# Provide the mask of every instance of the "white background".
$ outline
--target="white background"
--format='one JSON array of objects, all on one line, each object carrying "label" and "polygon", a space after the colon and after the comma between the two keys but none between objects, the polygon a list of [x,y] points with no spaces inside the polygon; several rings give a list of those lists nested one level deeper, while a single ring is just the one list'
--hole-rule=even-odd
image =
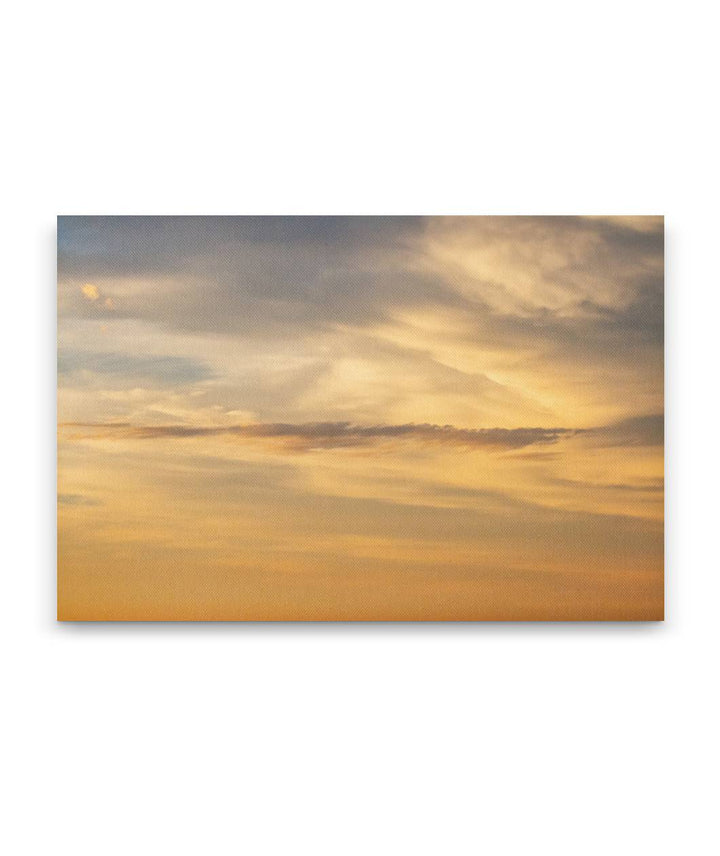
[{"label": "white background", "polygon": [[[718,226],[717,23],[711,3],[393,3],[72,2],[11,4],[3,15],[2,229],[3,513],[2,592],[2,850],[8,854],[459,854],[701,854],[717,852],[718,654]],[[59,626],[54,622],[55,214],[60,213],[665,213],[667,235],[667,621],[649,625],[248,625]]]}]

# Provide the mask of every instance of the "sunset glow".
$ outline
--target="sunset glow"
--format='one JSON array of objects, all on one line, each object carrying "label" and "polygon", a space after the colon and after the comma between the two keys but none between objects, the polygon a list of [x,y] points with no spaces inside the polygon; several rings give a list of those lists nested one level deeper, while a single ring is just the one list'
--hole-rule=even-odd
[{"label": "sunset glow", "polygon": [[66,620],[308,619],[407,620],[661,619],[663,609],[663,218],[523,217],[396,218],[366,217],[60,217],[58,224],[58,612]]}]

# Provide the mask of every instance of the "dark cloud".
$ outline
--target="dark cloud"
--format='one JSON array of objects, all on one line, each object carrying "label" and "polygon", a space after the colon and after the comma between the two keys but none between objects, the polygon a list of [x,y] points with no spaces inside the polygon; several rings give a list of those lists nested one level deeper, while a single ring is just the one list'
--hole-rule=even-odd
[{"label": "dark cloud", "polygon": [[620,446],[662,446],[664,442],[664,414],[653,414],[630,418],[605,426],[592,429],[585,433],[599,445],[609,447]]},{"label": "dark cloud", "polygon": [[[633,228],[621,220],[568,217],[466,217],[460,218],[364,217],[60,217],[58,223],[58,277],[68,288],[61,299],[61,313],[76,317],[96,317],[108,311],[83,299],[79,290],[83,281],[97,281],[112,293],[112,282],[126,278],[146,279],[151,293],[134,293],[114,302],[113,317],[140,317],[183,332],[215,332],[253,337],[271,334],[295,338],[339,324],[370,325],[387,319],[393,310],[415,306],[466,310],[478,318],[478,333],[504,344],[516,344],[516,335],[535,343],[541,335],[560,348],[581,340],[589,351],[613,352],[612,344],[627,339],[638,348],[662,339],[662,220],[646,229]],[[568,304],[558,310],[529,303],[521,313],[502,315],[482,298],[504,288],[503,283],[474,282],[474,298],[456,288],[462,277],[456,271],[439,269],[427,259],[423,240],[430,232],[441,241],[461,235],[467,246],[483,248],[501,243],[511,262],[535,264],[542,249],[552,248],[548,261],[534,271],[539,281],[568,294]],[[609,283],[626,295],[618,308],[593,299]]]},{"label": "dark cloud", "polygon": [[[395,440],[446,445],[461,448],[494,448],[504,450],[524,449],[531,446],[553,444],[562,439],[582,436],[599,446],[657,446],[663,443],[663,415],[648,415],[624,420],[607,426],[585,429],[577,429],[564,427],[469,428],[423,423],[360,425],[349,422],[255,423],[220,426],[173,425],[138,425],[121,422],[95,423],[65,423],[64,427],[90,430],[89,436],[108,436],[126,439],[148,440],[166,438],[187,438],[225,436],[253,440],[276,441],[278,445],[296,451],[364,446],[379,442]],[[637,486],[637,490],[662,490],[661,479]],[[613,484],[600,486],[617,489],[634,489],[632,485]]]},{"label": "dark cloud", "polygon": [[346,422],[314,422],[300,424],[270,423],[224,426],[149,425],[143,426],[119,423],[68,423],[67,427],[91,429],[93,435],[104,435],[129,439],[186,438],[220,436],[276,441],[280,445],[295,451],[363,446],[382,441],[399,440],[448,445],[467,449],[483,448],[515,449],[537,444],[550,444],[579,432],[568,428],[466,429],[447,425],[411,424],[361,426]]},{"label": "dark cloud", "polygon": [[182,273],[195,266],[191,259],[201,258],[209,269],[213,260],[217,269],[222,269],[224,262],[242,262],[242,252],[253,245],[261,248],[268,261],[284,247],[311,247],[316,255],[335,256],[386,246],[401,247],[408,239],[421,234],[425,227],[426,217],[328,216],[176,216],[172,217],[96,216],[59,216],[58,221],[58,268],[61,276],[133,276],[163,272]]},{"label": "dark cloud", "polygon": [[[339,324],[365,325],[385,319],[387,307],[402,305],[448,304],[458,300],[440,279],[412,264],[418,239],[426,228],[424,217],[177,217],[173,218],[65,217],[58,220],[58,276],[61,283],[60,315],[81,318],[137,318],[154,322],[173,331],[233,334],[250,338],[270,335],[295,338]],[[99,301],[95,304],[83,298],[80,287],[89,280],[100,285],[102,293],[113,297],[112,314]],[[118,281],[143,281],[146,287],[118,297],[116,293]]]}]

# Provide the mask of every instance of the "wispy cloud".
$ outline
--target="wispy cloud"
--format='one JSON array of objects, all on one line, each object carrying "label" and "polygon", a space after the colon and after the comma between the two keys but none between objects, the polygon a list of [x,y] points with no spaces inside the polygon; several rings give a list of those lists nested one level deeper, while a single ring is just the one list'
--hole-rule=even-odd
[{"label": "wispy cloud", "polygon": [[194,383],[212,377],[212,371],[203,362],[183,357],[146,355],[142,356],[111,352],[97,352],[63,349],[58,352],[58,375],[63,376],[76,375],[80,373],[96,375],[121,377],[129,381],[137,381],[141,380],[159,385],[177,385],[187,383]]},{"label": "wispy cloud", "polygon": [[603,482],[584,481],[576,479],[554,478],[549,481],[555,485],[566,487],[597,490],[639,493],[657,493],[662,494],[664,491],[664,478],[653,478],[641,479],[634,482],[607,483]]},{"label": "wispy cloud", "polygon": [[97,506],[101,504],[99,500],[84,495],[78,494],[60,493],[58,496],[58,504],[69,506]]}]

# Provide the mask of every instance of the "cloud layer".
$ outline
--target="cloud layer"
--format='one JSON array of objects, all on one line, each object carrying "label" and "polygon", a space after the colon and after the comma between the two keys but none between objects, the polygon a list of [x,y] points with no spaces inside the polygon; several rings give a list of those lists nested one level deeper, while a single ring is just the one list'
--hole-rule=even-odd
[{"label": "cloud layer", "polygon": [[299,424],[278,423],[216,426],[197,426],[165,425],[143,426],[118,423],[70,423],[62,427],[92,429],[94,433],[88,436],[113,436],[126,439],[188,438],[221,436],[225,435],[249,440],[258,439],[275,441],[296,451],[364,446],[372,443],[393,440],[450,445],[465,449],[481,448],[517,449],[536,444],[547,444],[556,442],[563,437],[571,436],[578,432],[566,428],[468,429],[428,424],[379,425],[361,426],[343,422],[320,422]]},{"label": "cloud layer", "polygon": [[63,608],[68,616],[121,617],[657,617],[662,611],[663,426],[663,222],[658,217],[59,217],[58,225],[59,565]]}]

